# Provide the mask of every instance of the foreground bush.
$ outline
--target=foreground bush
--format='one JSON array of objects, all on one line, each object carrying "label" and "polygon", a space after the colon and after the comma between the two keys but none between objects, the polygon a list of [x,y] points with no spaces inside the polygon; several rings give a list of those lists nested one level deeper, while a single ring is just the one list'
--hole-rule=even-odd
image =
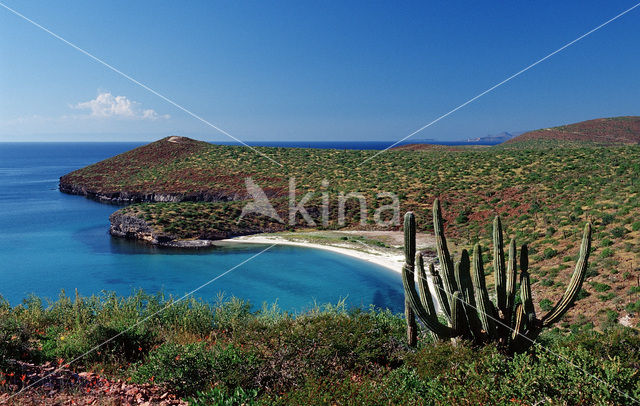
[{"label": "foreground bush", "polygon": [[495,345],[477,346],[462,342],[455,346],[450,343],[432,343],[424,336],[416,349],[404,345],[404,318],[378,309],[345,309],[344,305],[319,307],[303,314],[291,315],[269,306],[253,313],[247,303],[238,299],[222,300],[213,305],[196,300],[176,304],[132,329],[126,328],[171,302],[171,298],[139,292],[125,299],[108,294],[99,297],[70,299],[65,296],[47,306],[33,297],[18,307],[0,306],[0,357],[3,375],[19,370],[16,359],[35,363],[49,361],[63,364],[113,333],[123,332],[119,337],[71,366],[80,370],[104,370],[111,377],[165,386],[196,404],[363,404],[367,405],[390,404],[629,404],[640,395],[640,337],[636,331],[620,327],[601,333],[590,331],[567,335],[553,329],[539,337],[540,344],[527,352],[511,357],[502,354]]}]

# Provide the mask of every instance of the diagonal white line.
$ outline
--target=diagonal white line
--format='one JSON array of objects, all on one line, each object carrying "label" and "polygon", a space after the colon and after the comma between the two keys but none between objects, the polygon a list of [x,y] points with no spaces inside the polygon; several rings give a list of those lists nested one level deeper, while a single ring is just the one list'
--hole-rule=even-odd
[{"label": "diagonal white line", "polygon": [[282,167],[283,165],[267,155],[230,134],[226,131],[215,125],[184,107],[123,72],[71,42],[65,39],[36,22],[32,20],[15,10],[0,2],[0,6],[35,26],[87,56],[97,62],[101,64],[125,78],[164,100],[184,112],[209,126],[262,156],[268,159],[272,162]]},{"label": "diagonal white line", "polygon": [[8,400],[16,396],[25,390],[35,385],[61,370],[64,366],[68,366],[100,348],[120,336],[124,334],[170,307],[217,280],[243,265],[279,244],[275,243],[257,253],[245,260],[196,288],[174,301],[165,306],[148,316],[138,321],[124,330],[98,345],[90,349],[81,355],[64,364],[43,377],[24,387],[19,391],[9,397]]},{"label": "diagonal white line", "polygon": [[366,159],[357,166],[359,166],[374,158],[400,143],[404,141],[434,124],[490,92],[513,79],[532,68],[551,57],[600,29],[638,7],[640,2],[582,35],[526,67],[502,81],[491,87],[437,118],[396,142]]}]

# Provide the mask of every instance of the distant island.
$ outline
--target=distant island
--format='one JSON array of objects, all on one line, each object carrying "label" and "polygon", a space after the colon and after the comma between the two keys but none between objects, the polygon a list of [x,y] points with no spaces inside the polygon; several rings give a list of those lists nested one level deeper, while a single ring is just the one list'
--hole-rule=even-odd
[{"label": "distant island", "polygon": [[499,144],[509,140],[521,134],[525,133],[525,131],[517,132],[505,132],[507,131],[494,135],[489,135],[482,137],[472,138],[468,138],[467,141],[469,143],[494,144]]}]

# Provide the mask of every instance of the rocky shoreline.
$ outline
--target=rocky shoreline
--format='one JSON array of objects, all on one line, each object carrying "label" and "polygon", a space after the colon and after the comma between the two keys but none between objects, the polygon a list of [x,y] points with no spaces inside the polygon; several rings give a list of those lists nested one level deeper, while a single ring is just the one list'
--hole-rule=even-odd
[{"label": "rocky shoreline", "polygon": [[84,196],[84,197],[104,203],[119,205],[138,203],[175,202],[223,202],[243,200],[247,198],[246,194],[228,191],[210,191],[190,193],[148,193],[121,191],[111,192],[92,190],[84,186],[69,182],[65,179],[66,175],[60,178],[59,187],[60,191],[67,194]]},{"label": "rocky shoreline", "polygon": [[116,211],[109,217],[110,223],[109,233],[115,237],[137,240],[160,246],[176,248],[200,248],[212,246],[215,240],[219,240],[234,237],[226,233],[217,231],[211,232],[211,235],[205,236],[208,238],[200,238],[183,240],[174,235],[167,233],[158,232],[144,220],[135,216]]},{"label": "rocky shoreline", "polygon": [[184,238],[180,236],[157,230],[140,217],[118,210],[109,216],[110,223],[109,232],[112,236],[144,242],[158,246],[176,248],[201,248],[213,246],[218,241],[237,237],[254,235],[264,233],[270,233],[283,231],[284,227],[277,222],[272,226],[259,229],[254,228],[250,228],[231,231],[227,231],[212,229],[191,238]]}]

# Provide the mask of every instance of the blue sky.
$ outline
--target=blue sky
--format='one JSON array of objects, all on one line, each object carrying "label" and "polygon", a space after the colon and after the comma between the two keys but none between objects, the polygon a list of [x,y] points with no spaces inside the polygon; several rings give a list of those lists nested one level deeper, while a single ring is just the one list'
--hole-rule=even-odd
[{"label": "blue sky", "polygon": [[[4,3],[244,141],[397,140],[635,4],[631,1],[401,2],[169,2],[165,1],[53,2],[0,0]],[[174,134],[214,141],[230,141],[225,136],[0,7],[0,141],[127,141],[150,140]],[[412,138],[421,139],[455,140],[507,131],[534,129],[599,117],[640,114],[640,7]]]}]

